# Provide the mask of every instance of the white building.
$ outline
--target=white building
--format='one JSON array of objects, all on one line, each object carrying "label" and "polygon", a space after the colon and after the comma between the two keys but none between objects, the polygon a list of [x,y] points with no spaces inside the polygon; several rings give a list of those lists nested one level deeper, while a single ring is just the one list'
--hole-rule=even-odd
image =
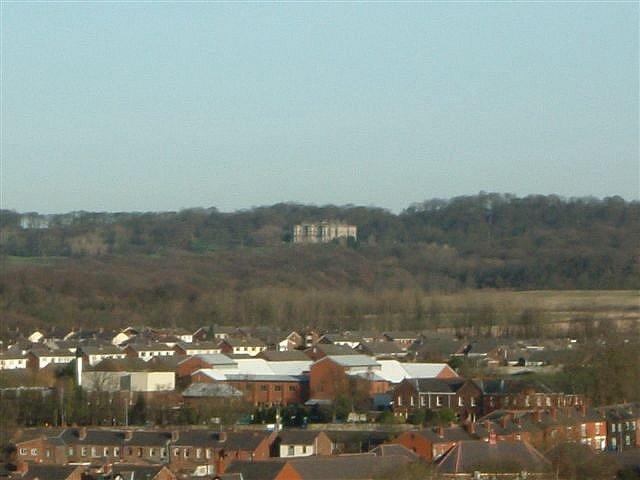
[{"label": "white building", "polygon": [[27,356],[21,353],[12,353],[6,352],[0,354],[0,370],[4,370],[27,369]]}]

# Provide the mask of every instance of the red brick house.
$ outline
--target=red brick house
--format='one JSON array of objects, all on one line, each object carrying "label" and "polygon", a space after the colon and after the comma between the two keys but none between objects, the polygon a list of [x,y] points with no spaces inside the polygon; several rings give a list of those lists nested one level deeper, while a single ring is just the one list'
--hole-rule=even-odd
[{"label": "red brick house", "polygon": [[372,358],[364,355],[341,355],[337,356],[325,356],[311,365],[309,383],[310,391],[309,395],[311,400],[333,400],[339,395],[346,394],[356,389],[355,383],[364,384],[364,388],[370,396],[380,393],[384,393],[389,390],[389,382],[379,375],[381,369],[379,364]]},{"label": "red brick house", "polygon": [[192,383],[215,383],[226,384],[243,393],[243,397],[246,402],[259,406],[287,405],[304,403],[308,397],[308,377],[301,375],[259,375],[225,374],[212,369],[203,369],[195,372],[191,377]]},{"label": "red brick house", "polygon": [[481,380],[476,382],[483,392],[482,401],[482,410],[485,415],[495,410],[528,410],[536,408],[552,408],[575,407],[584,404],[584,398],[580,395],[567,394],[560,392],[554,392],[544,385],[538,382],[523,380]]},{"label": "red brick house", "polygon": [[403,446],[417,454],[422,458],[430,462],[434,461],[441,457],[458,443],[465,440],[471,440],[475,438],[464,428],[457,426],[451,427],[438,427],[431,429],[427,429],[405,432],[398,437],[394,442]]},{"label": "red brick house", "polygon": [[457,413],[458,417],[463,420],[468,418],[473,421],[480,416],[482,405],[482,390],[473,381],[460,378],[443,379],[437,378],[424,378],[420,379],[406,379],[396,386],[393,392],[393,410],[396,415],[405,417],[410,413],[420,409],[440,410],[446,408],[453,410]]},{"label": "red brick house", "polygon": [[175,432],[171,443],[170,466],[173,471],[197,472],[199,474],[205,474],[224,473],[229,464],[235,460],[264,460],[269,458],[271,446],[275,438],[275,433],[261,432],[214,432],[207,430],[189,430],[187,431]]},{"label": "red brick house", "polygon": [[[303,480],[303,478],[291,464],[290,462],[286,461],[273,460],[256,462],[252,461],[241,460],[233,462],[227,471],[227,476],[230,478],[245,480]],[[238,475],[233,477],[230,475]]]},{"label": "red brick house", "polygon": [[177,375],[179,378],[191,376],[196,370],[211,368],[225,369],[237,367],[237,363],[232,359],[222,354],[200,354],[198,355],[190,356],[178,363],[176,370]]}]

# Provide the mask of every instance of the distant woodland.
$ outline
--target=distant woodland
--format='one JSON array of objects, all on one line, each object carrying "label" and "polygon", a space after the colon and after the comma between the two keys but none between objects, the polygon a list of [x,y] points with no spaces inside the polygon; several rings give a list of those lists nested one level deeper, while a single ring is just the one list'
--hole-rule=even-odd
[{"label": "distant woodland", "polygon": [[[73,213],[48,217],[49,228],[21,228],[19,213],[3,210],[0,216],[0,253],[2,257],[0,303],[3,326],[55,324],[60,325],[123,325],[128,324],[185,325],[256,323],[285,327],[312,324],[338,328],[421,328],[445,323],[462,328],[515,320],[534,325],[539,314],[534,305],[504,306],[499,299],[489,304],[468,293],[478,290],[634,290],[640,288],[640,202],[628,202],[618,197],[569,199],[552,196],[519,197],[485,193],[448,200],[430,200],[395,214],[383,209],[370,207],[281,204],[225,214],[212,208],[158,213]],[[291,245],[291,228],[296,222],[338,220],[357,225],[359,238],[355,242],[320,245]],[[510,319],[499,318],[507,312]]]}]

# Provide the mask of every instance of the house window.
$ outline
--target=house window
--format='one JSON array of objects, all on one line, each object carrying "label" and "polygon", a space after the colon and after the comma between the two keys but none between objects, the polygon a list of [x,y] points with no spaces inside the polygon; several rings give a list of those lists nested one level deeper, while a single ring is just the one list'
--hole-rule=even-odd
[{"label": "house window", "polygon": [[183,452],[184,458],[189,458],[190,454],[190,449],[186,448],[185,448]]},{"label": "house window", "polygon": [[581,436],[584,437],[586,436],[586,424],[582,423],[580,429],[581,427]]},{"label": "house window", "polygon": [[48,458],[52,457],[51,456],[51,451],[50,449],[46,449],[45,452],[45,456]]},{"label": "house window", "polygon": [[296,387],[293,385],[292,385],[288,387],[288,389],[290,392],[294,392],[296,391]]},{"label": "house window", "polygon": [[414,406],[414,398],[412,395],[410,398],[410,405],[413,406]]},{"label": "house window", "polygon": [[440,396],[436,396],[436,406],[442,406],[442,400]]},{"label": "house window", "polygon": [[26,456],[28,453],[28,449],[26,448],[20,448],[20,455]]},{"label": "house window", "polygon": [[611,425],[611,432],[614,433],[616,432],[616,425],[617,424],[613,423]]},{"label": "house window", "polygon": [[94,457],[99,457],[98,452],[96,447],[91,447],[91,456]]},{"label": "house window", "polygon": [[68,454],[69,456],[73,456],[74,455],[74,451],[73,447],[69,447],[71,448],[68,448]]},{"label": "house window", "polygon": [[274,391],[278,392],[282,391],[282,386],[278,385],[275,385],[274,387]]},{"label": "house window", "polygon": [[81,456],[86,457],[88,453],[88,447],[82,447],[81,452]]},{"label": "house window", "polygon": [[201,448],[197,448],[196,451],[196,458],[199,459],[202,457],[202,450]]},{"label": "house window", "polygon": [[160,451],[160,454],[162,458],[165,458],[167,455],[167,450],[166,448],[162,448]]},{"label": "house window", "polygon": [[156,454],[156,453],[154,448],[150,448],[149,451],[149,455],[150,457],[154,457]]},{"label": "house window", "polygon": [[307,453],[307,446],[305,445],[303,445],[302,449],[302,453],[305,454]]},{"label": "house window", "polygon": [[262,390],[260,391],[268,391],[268,385],[261,385],[260,389]]},{"label": "house window", "polygon": [[421,406],[426,406],[426,396],[422,395],[420,397],[420,402]]},{"label": "house window", "polygon": [[108,447],[104,447],[103,450],[103,455],[104,457],[108,457],[109,455],[109,449]]},{"label": "house window", "polygon": [[137,451],[137,455],[138,457],[142,457],[143,455],[143,450],[142,448],[138,448]]},{"label": "house window", "polygon": [[288,448],[288,455],[291,456],[295,455],[295,447],[293,445],[289,445]]},{"label": "house window", "polygon": [[114,447],[113,450],[113,455],[115,456],[119,456],[120,454],[120,447]]},{"label": "house window", "polygon": [[459,407],[463,407],[464,406],[464,402],[462,397],[458,397],[458,405]]},{"label": "house window", "polygon": [[476,405],[476,401],[475,397],[471,397],[470,400],[470,405],[473,407],[477,406]]},{"label": "house window", "polygon": [[210,459],[212,456],[212,450],[210,449],[206,449],[205,455],[207,459]]},{"label": "house window", "polygon": [[178,457],[180,454],[180,449],[178,448],[174,448],[173,453],[175,457]]},{"label": "house window", "polygon": [[401,396],[398,396],[397,398],[397,402],[398,406],[402,406],[402,400]]},{"label": "house window", "polygon": [[133,454],[133,448],[129,447],[128,449],[127,447],[127,455],[132,456]]},{"label": "house window", "polygon": [[601,425],[600,423],[596,423],[595,426],[595,433],[596,435],[600,435],[600,429]]},{"label": "house window", "polygon": [[31,456],[36,456],[40,453],[39,452],[38,448],[32,448],[31,451]]}]

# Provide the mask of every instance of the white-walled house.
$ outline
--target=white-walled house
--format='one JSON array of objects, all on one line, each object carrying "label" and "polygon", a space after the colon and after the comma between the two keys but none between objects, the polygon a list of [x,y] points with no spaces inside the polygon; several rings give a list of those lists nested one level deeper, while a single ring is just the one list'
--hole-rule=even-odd
[{"label": "white-walled house", "polygon": [[28,362],[27,363],[28,367],[35,370],[39,370],[44,368],[50,364],[55,364],[59,365],[64,364],[68,364],[75,360],[75,353],[71,352],[68,350],[39,350],[35,349],[27,353]]},{"label": "white-walled house", "polygon": [[106,359],[124,359],[127,355],[124,351],[114,346],[110,345],[108,346],[100,346],[96,347],[92,346],[85,346],[81,347],[84,359],[91,367]]},{"label": "white-walled house", "polygon": [[4,370],[27,369],[27,356],[20,352],[5,352],[0,354],[0,370]]},{"label": "white-walled house", "polygon": [[317,455],[332,455],[332,443],[329,437],[323,431],[303,430],[284,430],[280,432],[275,440],[279,457],[283,458],[302,457]]}]

